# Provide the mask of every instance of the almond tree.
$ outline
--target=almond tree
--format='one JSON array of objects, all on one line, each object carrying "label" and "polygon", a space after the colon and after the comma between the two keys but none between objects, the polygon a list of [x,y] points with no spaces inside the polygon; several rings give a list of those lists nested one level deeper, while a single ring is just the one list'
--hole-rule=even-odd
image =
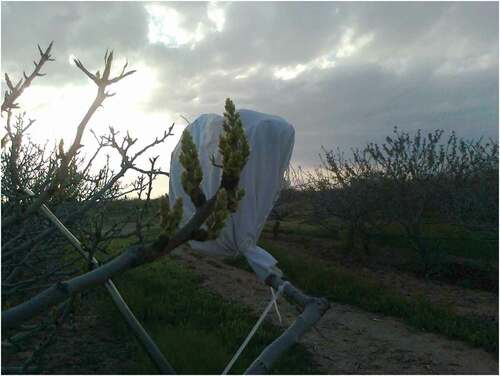
[{"label": "almond tree", "polygon": [[384,198],[383,210],[387,218],[400,224],[422,258],[427,268],[431,250],[423,226],[430,223],[452,223],[468,226],[474,223],[480,223],[490,229],[498,228],[498,202],[495,197],[498,190],[498,144],[493,141],[484,143],[482,139],[474,140],[467,140],[457,137],[453,131],[443,143],[442,138],[444,131],[436,130],[423,136],[419,129],[413,136],[394,128],[394,137],[386,137],[386,143],[379,145],[372,143],[366,146],[366,151],[374,161],[374,168],[382,172],[384,183],[381,194]]},{"label": "almond tree", "polygon": [[[2,292],[3,298],[2,328],[13,347],[18,345],[17,339],[31,335],[46,323],[40,325],[24,324],[28,320],[46,317],[53,330],[36,348],[32,355],[17,371],[25,372],[29,370],[35,359],[57,334],[57,327],[70,311],[72,299],[91,287],[105,284],[115,300],[121,299],[110,279],[114,276],[167,255],[174,249],[190,240],[204,241],[216,238],[229,215],[237,210],[239,201],[244,197],[244,190],[239,187],[239,176],[249,157],[250,149],[238,114],[232,101],[226,99],[223,129],[219,142],[219,150],[222,156],[222,176],[219,188],[214,196],[207,198],[201,187],[203,176],[196,148],[189,132],[183,132],[180,160],[183,167],[182,185],[196,209],[194,213],[183,226],[182,201],[178,200],[171,209],[166,200],[161,200],[160,217],[148,215],[153,181],[158,175],[167,174],[156,167],[157,157],[150,158],[150,170],[140,169],[135,163],[146,151],[164,142],[172,134],[173,124],[162,136],[139,148],[136,144],[138,140],[127,134],[122,137],[110,126],[108,135],[96,136],[98,147],[86,160],[81,154],[82,146],[81,141],[90,119],[106,99],[115,95],[108,91],[108,87],[134,73],[125,64],[117,77],[110,77],[114,52],[105,52],[103,72],[92,73],[76,58],[75,64],[97,87],[96,97],[76,128],[76,136],[67,150],[62,141],[52,152],[24,139],[25,134],[35,121],[12,115],[19,107],[16,101],[35,78],[43,75],[40,71],[46,62],[51,61],[52,42],[44,52],[39,46],[40,57],[33,72],[13,86],[9,76],[5,76],[8,88],[2,106],[2,114],[6,119],[6,134],[2,139],[2,214],[2,233],[4,240],[2,251]],[[249,372],[268,371],[278,357],[321,317],[329,306],[325,300],[307,296],[277,276],[271,276],[267,282],[304,309],[298,321],[266,349],[250,368]],[[112,206],[117,199],[135,192],[139,199],[145,198],[144,206],[135,214],[136,226],[132,232],[124,234],[119,223],[106,227],[103,215],[104,208]],[[138,239],[112,259],[100,264],[94,256],[98,250],[104,250],[111,239],[134,236]],[[119,171],[112,171],[107,163],[94,173],[91,167],[97,155],[106,148],[118,153],[121,161]],[[74,268],[77,259],[65,258],[64,236],[53,230],[53,223],[87,261],[90,270],[83,274]],[[172,369],[143,331],[137,334],[163,373],[173,373]],[[143,231],[153,220],[158,220],[161,229],[151,242]],[[119,183],[128,171],[135,171],[142,175],[132,184],[126,187]],[[85,241],[82,245],[65,226],[77,226]],[[129,326],[140,331],[140,326],[128,312]],[[40,211],[48,216],[52,223],[39,215]],[[48,204],[59,217],[55,217],[49,210]]]},{"label": "almond tree", "polygon": [[[142,230],[153,218],[136,218],[136,230],[128,233],[122,231],[123,225],[134,218],[126,218],[116,223],[103,223],[102,219],[109,205],[124,196],[143,191],[145,186],[150,187],[158,176],[166,173],[155,167],[152,157],[150,170],[141,170],[135,164],[145,152],[162,143],[172,134],[173,125],[161,136],[137,149],[137,141],[128,134],[122,137],[110,127],[109,134],[100,136],[94,135],[99,146],[87,156],[80,142],[93,115],[112,94],[106,88],[134,73],[126,70],[126,64],[117,77],[110,76],[114,52],[105,52],[103,73],[91,74],[79,60],[75,60],[75,65],[97,85],[97,94],[76,129],[75,138],[67,150],[62,141],[51,151],[45,145],[39,145],[29,138],[29,130],[38,124],[19,109],[18,98],[40,77],[45,76],[41,69],[54,59],[51,54],[53,43],[46,49],[38,48],[40,55],[32,73],[26,74],[14,85],[9,75],[4,74],[7,87],[1,109],[6,132],[1,141],[2,190],[1,194],[2,216],[2,288],[3,308],[14,305],[46,287],[51,283],[79,274],[79,255],[72,256],[72,251],[67,249],[68,240],[49,223],[42,212],[50,207],[65,224],[84,241],[84,251],[90,261],[97,251],[104,250],[111,240],[117,237],[137,237],[140,243]],[[24,325],[18,330],[4,332],[5,344],[14,348],[22,348],[26,341],[36,337],[39,332],[48,332],[19,370],[28,371],[54,338],[60,319],[54,320],[50,314],[37,318],[36,324]],[[109,153],[103,166],[95,166],[96,158],[106,150],[117,153],[121,161],[118,171],[111,170]],[[74,307],[69,299],[57,306],[55,318],[67,317]],[[137,181],[129,185],[123,185],[122,178],[131,171],[140,172]],[[145,201],[149,202],[150,188]]]},{"label": "almond tree", "polygon": [[380,185],[380,177],[365,151],[357,149],[352,150],[352,158],[346,158],[344,153],[339,150],[333,151],[324,150],[324,156],[320,156],[321,160],[321,167],[305,174],[307,186],[314,210],[314,218],[317,223],[329,231],[336,233],[339,227],[333,220],[340,220],[347,227],[347,240],[346,249],[352,251],[359,240],[366,253],[370,250],[370,233],[378,223],[376,220],[380,201],[378,186]]},{"label": "almond tree", "polygon": [[415,249],[420,254],[425,267],[429,267],[431,247],[424,231],[424,225],[431,223],[445,223],[496,231],[498,226],[498,144],[491,140],[485,143],[482,139],[468,140],[460,138],[453,132],[443,141],[443,130],[436,130],[424,136],[420,130],[413,135],[395,128],[392,137],[386,137],[385,144],[369,143],[364,148],[352,150],[351,158],[345,158],[341,151],[324,151],[321,168],[308,175],[308,185],[317,209],[316,214],[319,223],[326,224],[328,218],[339,217],[348,227],[348,246],[352,247],[356,239],[360,239],[367,250],[371,233],[387,223],[398,223]]},{"label": "almond tree", "polygon": [[[226,124],[221,141],[225,161],[221,186],[216,195],[207,200],[200,188],[199,162],[189,133],[184,133],[182,159],[185,170],[183,182],[197,209],[196,213],[183,228],[177,228],[183,215],[174,209],[164,218],[165,230],[153,243],[133,246],[108,263],[85,274],[64,282],[59,282],[26,301],[2,312],[2,325],[4,329],[12,328],[46,308],[64,301],[73,294],[93,285],[103,283],[116,273],[159,258],[186,241],[193,239],[202,240],[215,235],[231,211],[235,210],[244,193],[237,187],[239,174],[248,157],[249,147],[231,102],[228,98],[226,102],[227,113],[232,121]],[[17,212],[10,211],[2,222],[2,232],[13,236],[6,242],[13,247],[2,256],[17,255],[24,250],[28,251],[23,262],[37,249],[36,245],[43,237],[44,233],[38,235],[35,244],[17,243],[23,238],[22,233],[27,231],[23,224],[35,215],[43,204],[68,188],[76,188],[71,183],[78,166],[77,154],[81,147],[82,136],[91,117],[106,99],[114,95],[107,91],[107,87],[135,72],[126,70],[126,63],[118,77],[110,77],[113,52],[105,53],[103,73],[92,74],[80,61],[75,59],[75,64],[97,85],[97,95],[77,128],[76,137],[66,152],[62,141],[52,154],[53,158],[47,163],[49,167],[42,188],[37,197],[32,200],[25,193],[17,164],[22,142],[22,136],[34,122],[30,120],[26,127],[20,117],[14,127],[11,122],[13,110],[19,107],[16,101],[36,76],[41,76],[40,70],[47,61],[53,60],[50,54],[52,42],[44,52],[39,48],[41,57],[33,73],[13,85],[8,75],[6,75],[8,89],[1,110],[6,113],[7,137],[3,140],[4,148],[9,148],[6,157],[13,196],[4,196],[2,202],[6,207],[19,208]],[[162,136],[130,156],[130,148],[138,141],[127,134],[119,143],[116,131],[110,128],[110,134],[101,138],[100,147],[108,146],[115,149],[122,157],[121,170],[110,179],[103,180],[104,173],[100,173],[95,193],[85,200],[76,213],[80,216],[84,211],[93,207],[118,181],[128,169],[138,169],[133,162],[150,148],[162,142],[171,134],[172,127]],[[154,158],[151,171],[140,171],[152,176],[161,173],[154,169]],[[6,279],[11,280],[18,270],[17,265]],[[76,217],[74,213],[65,218],[67,222]],[[200,228],[207,219],[207,229]],[[84,177],[80,176],[75,180],[82,182]],[[143,190],[143,185],[139,184],[137,191]],[[18,233],[12,234],[14,227]]]}]

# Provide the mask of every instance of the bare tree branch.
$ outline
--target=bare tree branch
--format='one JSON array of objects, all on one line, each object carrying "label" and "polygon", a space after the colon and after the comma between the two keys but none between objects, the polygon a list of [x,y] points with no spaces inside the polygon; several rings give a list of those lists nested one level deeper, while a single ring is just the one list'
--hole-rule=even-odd
[{"label": "bare tree branch", "polygon": [[34,62],[35,68],[33,72],[28,76],[24,73],[24,80],[22,79],[15,85],[13,85],[7,73],[5,73],[5,79],[9,90],[5,91],[4,100],[1,107],[1,113],[11,110],[19,108],[19,105],[15,102],[21,95],[26,88],[30,86],[35,77],[43,76],[40,71],[44,64],[48,61],[53,61],[55,60],[50,54],[53,45],[52,41],[44,52],[41,49],[39,45],[38,48],[41,56],[38,62]]}]

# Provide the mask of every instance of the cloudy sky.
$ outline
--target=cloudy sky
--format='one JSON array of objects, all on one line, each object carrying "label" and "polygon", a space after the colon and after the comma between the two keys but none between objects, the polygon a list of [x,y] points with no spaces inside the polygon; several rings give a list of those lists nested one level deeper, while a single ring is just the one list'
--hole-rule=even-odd
[{"label": "cloudy sky", "polygon": [[[371,141],[381,141],[396,125],[403,130],[436,129],[454,130],[464,137],[498,136],[498,2],[453,3],[270,2],[1,2],[1,69],[17,79],[23,70],[29,71],[37,54],[36,43],[45,46],[54,39],[53,55],[58,59],[44,68],[47,76],[37,80],[20,102],[37,123],[32,132],[33,138],[54,140],[64,138],[69,142],[74,135],[75,126],[94,97],[94,86],[70,61],[77,56],[93,72],[101,68],[106,48],[113,48],[118,61],[129,60],[129,66],[139,71],[115,87],[117,95],[109,99],[89,126],[98,133],[104,133],[108,125],[136,136],[144,143],[160,134],[174,121],[178,124],[177,135],[166,145],[157,150],[167,171],[169,156],[185,124],[180,115],[192,120],[200,114],[210,112],[221,113],[225,97],[231,97],[239,108],[247,108],[282,116],[296,127],[296,143],[292,159],[294,164],[309,167],[317,164],[321,146],[347,149]],[[165,191],[167,183],[163,180],[156,188],[156,192]]]}]

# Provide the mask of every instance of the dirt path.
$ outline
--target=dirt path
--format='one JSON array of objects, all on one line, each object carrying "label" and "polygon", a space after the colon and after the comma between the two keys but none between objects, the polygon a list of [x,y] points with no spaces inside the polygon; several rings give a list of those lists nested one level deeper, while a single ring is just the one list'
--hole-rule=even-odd
[{"label": "dirt path", "polygon": [[[312,331],[300,340],[311,352],[320,369],[325,373],[332,374],[490,374],[498,374],[498,363],[492,354],[471,347],[461,342],[450,340],[434,334],[420,332],[409,327],[397,319],[375,315],[351,306],[333,303],[330,309],[317,326],[318,332]],[[213,257],[199,256],[185,247],[175,252],[174,257],[204,278],[203,285],[227,299],[243,302],[254,310],[255,314],[260,315],[270,298],[270,293],[267,287],[260,283],[253,274],[230,266]],[[297,315],[295,308],[280,298],[279,306],[287,327]],[[271,315],[271,319],[277,324],[276,315]]]}]

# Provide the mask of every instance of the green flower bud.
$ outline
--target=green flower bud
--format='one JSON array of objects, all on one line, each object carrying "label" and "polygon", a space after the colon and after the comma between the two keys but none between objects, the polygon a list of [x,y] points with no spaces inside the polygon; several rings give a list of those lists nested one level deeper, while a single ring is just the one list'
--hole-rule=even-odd
[{"label": "green flower bud", "polygon": [[173,208],[169,211],[164,220],[162,220],[163,231],[167,236],[171,236],[175,233],[178,228],[183,216],[183,204],[182,199],[180,196],[175,202]]},{"label": "green flower bud", "polygon": [[170,210],[168,199],[168,196],[164,195],[166,196],[160,199],[160,222],[161,228],[163,228],[167,225],[168,217]]},{"label": "green flower bud", "polygon": [[224,226],[226,220],[230,213],[228,209],[228,195],[225,189],[221,188],[218,192],[214,210],[207,220],[207,240],[213,240],[217,238]]},{"label": "green flower bud", "polygon": [[189,196],[193,202],[197,207],[201,206],[206,200],[202,190],[201,190],[200,185],[203,178],[203,173],[199,161],[197,150],[191,135],[188,131],[184,131],[181,141],[181,153],[179,159],[184,169],[181,178],[181,182],[184,190]]},{"label": "green flower bud", "polygon": [[234,103],[228,98],[226,101],[223,126],[224,131],[219,140],[219,150],[222,156],[223,174],[223,185],[228,189],[234,189],[232,182],[237,182],[242,169],[247,162],[250,150],[239,115],[235,109]]}]

